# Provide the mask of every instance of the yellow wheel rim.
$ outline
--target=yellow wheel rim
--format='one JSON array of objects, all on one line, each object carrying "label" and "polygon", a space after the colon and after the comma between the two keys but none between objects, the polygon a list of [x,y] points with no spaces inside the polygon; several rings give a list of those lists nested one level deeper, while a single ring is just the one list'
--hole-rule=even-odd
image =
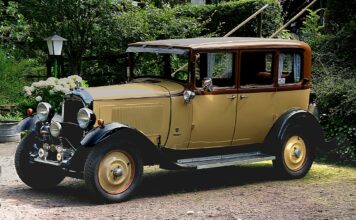
[{"label": "yellow wheel rim", "polygon": [[100,162],[98,172],[98,177],[99,183],[102,189],[108,193],[113,194],[118,194],[124,192],[131,184],[134,178],[135,172],[135,165],[133,160],[131,156],[126,152],[122,150],[115,150],[109,152],[104,156]]},{"label": "yellow wheel rim", "polygon": [[306,161],[307,155],[306,146],[303,140],[300,136],[291,136],[286,143],[283,154],[284,160],[285,163],[288,168],[289,169],[293,171],[297,171],[301,169],[304,165]]}]

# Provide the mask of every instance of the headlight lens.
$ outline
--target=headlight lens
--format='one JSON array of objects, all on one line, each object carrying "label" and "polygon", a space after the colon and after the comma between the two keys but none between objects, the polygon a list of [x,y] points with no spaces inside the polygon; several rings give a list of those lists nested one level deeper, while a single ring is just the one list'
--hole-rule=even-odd
[{"label": "headlight lens", "polygon": [[84,108],[80,109],[77,115],[77,120],[80,127],[84,129],[88,128],[88,127],[93,125],[95,121],[95,116],[92,110],[91,110],[87,108]]},{"label": "headlight lens", "polygon": [[53,137],[58,137],[60,135],[62,128],[61,124],[59,122],[53,121],[52,120],[50,127],[50,132]]},{"label": "headlight lens", "polygon": [[37,107],[37,116],[40,121],[44,122],[49,118],[52,108],[52,106],[48,103],[44,102],[40,102]]}]

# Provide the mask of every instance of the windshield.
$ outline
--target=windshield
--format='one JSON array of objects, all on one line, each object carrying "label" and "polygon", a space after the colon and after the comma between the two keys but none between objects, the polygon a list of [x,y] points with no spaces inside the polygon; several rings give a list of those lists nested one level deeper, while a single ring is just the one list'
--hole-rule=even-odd
[{"label": "windshield", "polygon": [[188,81],[189,76],[188,69],[188,55],[184,54],[155,53],[150,53],[147,52],[143,53],[133,53],[133,78],[149,77],[153,77],[169,79],[185,82]]}]

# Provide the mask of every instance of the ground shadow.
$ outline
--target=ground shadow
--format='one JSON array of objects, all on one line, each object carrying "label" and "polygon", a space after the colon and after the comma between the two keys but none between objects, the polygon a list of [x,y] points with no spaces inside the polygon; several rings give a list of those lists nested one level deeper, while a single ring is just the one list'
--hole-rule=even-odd
[{"label": "ground shadow", "polygon": [[262,166],[240,166],[226,167],[203,170],[191,170],[169,171],[152,172],[146,175],[138,192],[135,198],[157,196],[178,193],[211,190],[228,187],[239,186],[275,180],[279,178],[275,174],[273,167],[270,165],[264,165]]},{"label": "ground shadow", "polygon": [[[160,170],[153,172],[151,171],[144,175],[142,184],[133,200],[142,198],[155,197],[177,193],[185,193],[210,190],[258,183],[276,180],[277,178],[271,165],[252,165],[250,166],[241,166],[227,167],[204,170],[188,170],[170,171]],[[0,194],[4,194],[4,199],[12,199],[16,200],[20,203],[29,203],[34,206],[49,207],[85,206],[96,205],[93,201],[93,199],[89,196],[83,180],[67,179],[56,188],[46,192],[33,190],[23,185],[7,186],[6,189],[0,190]]]}]

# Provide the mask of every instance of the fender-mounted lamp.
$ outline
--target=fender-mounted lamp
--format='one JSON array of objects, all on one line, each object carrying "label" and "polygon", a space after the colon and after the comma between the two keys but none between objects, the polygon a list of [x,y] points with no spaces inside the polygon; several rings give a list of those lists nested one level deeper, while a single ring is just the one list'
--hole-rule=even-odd
[{"label": "fender-mounted lamp", "polygon": [[103,127],[104,125],[104,120],[103,119],[99,119],[98,118],[97,123],[99,127]]},{"label": "fender-mounted lamp", "polygon": [[29,117],[33,115],[33,109],[32,108],[28,108],[26,111],[26,115]]}]

